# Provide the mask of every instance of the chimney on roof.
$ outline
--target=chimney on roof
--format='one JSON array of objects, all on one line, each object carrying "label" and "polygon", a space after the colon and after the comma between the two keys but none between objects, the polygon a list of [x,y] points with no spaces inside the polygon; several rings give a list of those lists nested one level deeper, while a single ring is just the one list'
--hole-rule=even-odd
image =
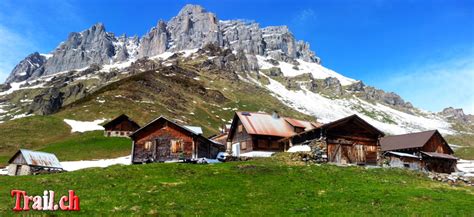
[{"label": "chimney on roof", "polygon": [[275,119],[281,118],[280,117],[277,111],[274,110],[272,114],[272,117]]}]

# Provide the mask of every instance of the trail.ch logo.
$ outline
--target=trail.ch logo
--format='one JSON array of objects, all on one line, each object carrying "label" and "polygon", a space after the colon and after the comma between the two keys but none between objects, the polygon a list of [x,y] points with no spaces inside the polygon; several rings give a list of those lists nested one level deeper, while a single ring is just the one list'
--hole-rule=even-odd
[{"label": "trail.ch logo", "polygon": [[[63,196],[59,199],[59,203],[57,204],[54,203],[55,199],[55,192],[51,190],[45,190],[42,197],[41,195],[33,196],[27,195],[27,191],[17,190],[12,190],[11,195],[15,200],[15,205],[12,211],[29,211],[31,206],[31,210],[53,211],[57,210],[70,211],[80,211],[79,198],[75,193],[74,190],[69,190],[67,196]],[[23,201],[23,206],[21,205]]]}]

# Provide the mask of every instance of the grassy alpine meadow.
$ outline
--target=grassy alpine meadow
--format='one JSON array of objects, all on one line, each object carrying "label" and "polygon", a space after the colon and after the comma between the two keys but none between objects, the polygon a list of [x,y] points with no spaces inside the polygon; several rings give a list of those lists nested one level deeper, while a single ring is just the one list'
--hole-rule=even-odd
[{"label": "grassy alpine meadow", "polygon": [[361,167],[339,167],[331,165],[292,165],[270,158],[250,161],[203,165],[170,163],[160,163],[87,169],[79,171],[57,174],[16,177],[0,177],[0,216],[13,215],[14,200],[10,195],[11,188],[25,190],[30,195],[41,195],[44,190],[54,190],[57,195],[66,195],[68,189],[73,189],[79,197],[81,210],[77,212],[59,211],[54,212],[38,211],[29,211],[29,214],[44,214],[65,215],[82,214],[86,216],[109,215],[127,216],[131,215],[198,216],[308,216],[325,215],[358,216],[474,216],[474,189],[469,187],[453,186],[429,180],[422,174],[400,169],[368,169]]},{"label": "grassy alpine meadow", "polygon": [[0,166],[6,166],[8,161],[19,148],[30,148],[34,150],[46,152],[55,154],[60,161],[90,160],[97,159],[101,159],[114,158],[129,155],[131,152],[132,143],[129,138],[109,137],[103,136],[103,131],[90,131],[92,132],[78,133],[70,133],[58,140],[58,141],[29,147],[21,146],[14,149],[0,151]]},{"label": "grassy alpine meadow", "polygon": [[131,154],[132,142],[129,138],[113,137],[104,137],[104,131],[90,131],[92,132],[77,133],[69,138],[62,141],[46,145],[44,148],[38,150],[55,154],[60,161],[90,160],[93,159],[102,159],[115,158]]},{"label": "grassy alpine meadow", "polygon": [[30,149],[34,150],[43,147],[47,144],[63,140],[71,136],[71,128],[60,118],[53,116],[33,116],[12,120],[0,124],[0,167],[5,166],[9,158],[20,148]]}]

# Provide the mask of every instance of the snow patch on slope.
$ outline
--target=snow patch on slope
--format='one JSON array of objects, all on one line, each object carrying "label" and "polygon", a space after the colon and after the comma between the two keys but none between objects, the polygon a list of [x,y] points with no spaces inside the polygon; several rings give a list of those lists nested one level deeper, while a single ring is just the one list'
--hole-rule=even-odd
[{"label": "snow patch on slope", "polygon": [[342,85],[348,85],[352,84],[356,82],[356,80],[346,77],[332,70],[326,68],[321,65],[316,63],[312,63],[297,59],[299,60],[296,61],[300,64],[295,67],[295,65],[282,61],[278,61],[278,65],[274,65],[265,60],[271,59],[269,57],[257,56],[258,64],[260,69],[269,69],[275,67],[280,68],[282,72],[285,77],[293,77],[308,73],[309,73],[316,79],[324,79],[329,77],[333,77],[338,79]]},{"label": "snow patch on slope", "polygon": [[327,123],[354,114],[356,114],[371,124],[385,132],[392,134],[400,134],[412,132],[416,132],[425,130],[438,129],[441,133],[448,134],[454,133],[450,128],[450,124],[436,116],[427,114],[427,117],[418,116],[402,112],[387,106],[378,103],[372,104],[355,97],[351,99],[330,99],[306,89],[302,86],[302,90],[295,91],[289,90],[280,83],[267,76],[263,75],[269,79],[270,83],[265,86],[274,96],[287,105],[303,113],[317,117],[319,122]]},{"label": "snow patch on slope", "polygon": [[126,156],[112,159],[88,160],[90,161],[70,161],[60,162],[63,167],[66,171],[73,171],[88,168],[98,167],[102,168],[107,167],[113,165],[121,164],[122,165],[129,165],[131,164],[131,160],[130,155]]},{"label": "snow patch on slope", "polygon": [[99,130],[104,130],[104,128],[98,124],[105,122],[104,121],[107,119],[100,119],[93,121],[90,122],[86,121],[79,121],[67,119],[64,119],[64,123],[65,122],[72,128],[71,131],[72,132],[83,132]]}]

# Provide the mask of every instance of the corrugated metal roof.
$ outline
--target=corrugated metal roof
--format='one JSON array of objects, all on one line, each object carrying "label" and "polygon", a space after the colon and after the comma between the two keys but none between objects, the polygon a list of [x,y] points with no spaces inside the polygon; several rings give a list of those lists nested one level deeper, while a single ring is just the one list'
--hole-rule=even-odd
[{"label": "corrugated metal roof", "polygon": [[266,135],[273,136],[286,137],[291,136],[296,134],[294,131],[294,126],[300,127],[305,127],[305,130],[309,130],[314,128],[311,122],[294,119],[291,118],[281,117],[276,118],[271,115],[266,113],[246,112],[236,112],[236,113],[244,126],[247,132],[247,133],[257,135]]},{"label": "corrugated metal roof", "polygon": [[301,120],[285,117],[283,118],[290,124],[295,127],[305,128],[304,129],[306,130],[304,131],[309,130],[319,126],[320,125],[312,122],[310,122]]},{"label": "corrugated metal roof", "polygon": [[449,159],[454,160],[456,160],[459,159],[451,155],[442,153],[432,152],[422,152],[424,151],[420,152],[430,157],[437,158]]},{"label": "corrugated metal roof", "polygon": [[194,126],[184,125],[185,129],[186,127],[187,129],[192,131],[197,134],[203,134],[203,132],[202,128],[198,126]]},{"label": "corrugated metal roof", "polygon": [[34,151],[23,149],[19,149],[21,153],[28,165],[33,166],[53,167],[54,168],[62,168],[62,167],[57,157],[53,154],[44,152]]},{"label": "corrugated metal roof", "polygon": [[381,138],[380,142],[381,144],[381,150],[384,151],[404,149],[413,148],[418,148],[423,147],[426,143],[437,131],[435,130],[430,130],[432,131],[428,131],[399,135],[389,136]]},{"label": "corrugated metal roof", "polygon": [[403,157],[407,157],[420,159],[420,157],[415,155],[401,152],[389,151],[388,153],[398,156]]}]

